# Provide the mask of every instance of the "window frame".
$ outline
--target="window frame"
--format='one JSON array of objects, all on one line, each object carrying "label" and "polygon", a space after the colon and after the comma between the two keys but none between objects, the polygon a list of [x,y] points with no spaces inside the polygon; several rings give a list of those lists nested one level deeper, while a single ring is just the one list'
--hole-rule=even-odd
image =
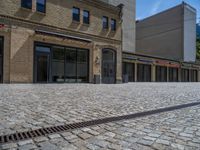
[{"label": "window frame", "polygon": [[[108,30],[109,28],[109,18],[107,16],[103,16],[102,19],[102,28]],[[104,19],[106,19],[107,20],[106,25],[105,27],[104,23]]]},{"label": "window frame", "polygon": [[[83,23],[86,24],[90,24],[90,11],[86,10],[83,10]],[[86,18],[84,15],[85,12],[88,13],[88,17]],[[88,21],[85,21],[85,17],[86,19]]]},{"label": "window frame", "polygon": [[[72,21],[79,22],[80,22],[80,8],[74,6],[72,9]],[[77,11],[78,9],[78,18],[77,20],[76,17],[73,15],[77,15],[77,14],[74,13],[75,8]]]},{"label": "window frame", "polygon": [[26,0],[21,0],[21,8],[32,10],[33,6],[32,2],[33,4],[33,0],[29,0],[31,1],[31,7],[27,7],[23,4],[28,1]]},{"label": "window frame", "polygon": [[40,13],[44,13],[45,14],[46,12],[46,0],[44,0],[44,12],[43,11],[39,11],[38,8],[38,2],[37,1],[39,0],[36,0],[36,11]]},{"label": "window frame", "polygon": [[[117,27],[117,23],[116,19],[113,19],[112,17],[111,22],[111,31],[116,31]],[[113,23],[115,24],[112,24]]]}]

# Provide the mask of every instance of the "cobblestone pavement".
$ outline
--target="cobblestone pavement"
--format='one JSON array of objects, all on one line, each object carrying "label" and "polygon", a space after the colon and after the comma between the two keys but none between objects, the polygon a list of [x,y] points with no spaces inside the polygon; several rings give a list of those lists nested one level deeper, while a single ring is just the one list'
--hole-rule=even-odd
[{"label": "cobblestone pavement", "polygon": [[[70,84],[28,85],[1,85],[0,90],[0,134],[8,134],[18,131],[22,131],[55,125],[65,124],[112,116],[116,116],[128,114],[165,107],[197,101],[200,99],[200,84],[196,83],[135,83],[131,84],[111,85]],[[113,123],[109,123],[64,133],[51,135],[17,143],[12,143],[0,146],[1,149],[11,148],[28,149],[117,149],[200,149],[200,105],[171,112],[154,115],[142,118],[121,121]]]}]

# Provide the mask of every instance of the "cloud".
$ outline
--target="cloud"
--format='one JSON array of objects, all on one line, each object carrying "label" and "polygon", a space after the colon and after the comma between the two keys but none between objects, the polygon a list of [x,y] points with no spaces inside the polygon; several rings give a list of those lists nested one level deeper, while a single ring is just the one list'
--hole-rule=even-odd
[{"label": "cloud", "polygon": [[150,15],[155,15],[153,14],[157,13],[158,10],[161,5],[163,0],[158,0],[153,6],[150,12]]}]

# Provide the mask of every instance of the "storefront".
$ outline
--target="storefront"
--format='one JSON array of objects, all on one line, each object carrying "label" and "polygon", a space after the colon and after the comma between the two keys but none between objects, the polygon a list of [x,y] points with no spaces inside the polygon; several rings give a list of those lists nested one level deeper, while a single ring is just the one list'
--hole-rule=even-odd
[{"label": "storefront", "polygon": [[167,82],[167,67],[163,66],[156,66],[156,82]]},{"label": "storefront", "polygon": [[190,70],[191,78],[190,77],[191,81],[192,82],[198,82],[198,71],[193,69]]},{"label": "storefront", "polygon": [[88,83],[89,81],[89,51],[90,50],[71,47],[67,47],[54,45],[39,43],[35,43],[34,74],[34,79],[35,83],[84,83]]},{"label": "storefront", "polygon": [[135,82],[135,63],[130,63],[126,62],[128,63],[123,63],[123,75],[127,75],[128,77],[128,82]]},{"label": "storefront", "polygon": [[190,70],[188,69],[183,69],[182,67],[181,72],[181,81],[184,82],[189,82],[190,80]]},{"label": "storefront", "polygon": [[0,37],[0,83],[4,82],[3,81],[3,46],[4,48],[3,44],[4,42],[3,37]]},{"label": "storefront", "polygon": [[140,82],[151,82],[151,65],[149,64],[137,64],[137,81]]},{"label": "storefront", "polygon": [[168,81],[171,82],[178,82],[178,74],[179,76],[178,72],[178,68],[173,67],[169,67],[168,70],[168,74],[169,78]]}]

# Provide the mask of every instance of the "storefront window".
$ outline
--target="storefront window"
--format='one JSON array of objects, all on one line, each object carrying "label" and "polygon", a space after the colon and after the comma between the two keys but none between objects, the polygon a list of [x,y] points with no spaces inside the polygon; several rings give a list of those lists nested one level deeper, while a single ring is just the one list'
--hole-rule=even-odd
[{"label": "storefront window", "polygon": [[156,66],[156,81],[159,82],[167,82],[167,67],[160,66]]},{"label": "storefront window", "polygon": [[0,37],[0,83],[4,82],[3,81],[3,39],[4,38]]},{"label": "storefront window", "polygon": [[82,49],[72,48],[60,46],[55,46],[44,44],[45,46],[40,46],[40,44],[36,45],[35,54],[36,54],[35,59],[35,81],[38,82],[44,82],[44,83],[48,82],[61,83],[59,82],[65,83],[63,82],[72,83],[77,83],[77,82],[81,83],[85,83],[89,81],[89,77],[88,73],[89,67],[89,55],[88,57],[89,52],[88,50]]},{"label": "storefront window", "polygon": [[64,56],[65,58],[64,48],[62,47],[53,47],[52,50],[52,81],[55,82],[64,82]]},{"label": "storefront window", "polygon": [[151,82],[151,65],[145,64],[138,64],[137,69],[137,81],[140,82]]}]

